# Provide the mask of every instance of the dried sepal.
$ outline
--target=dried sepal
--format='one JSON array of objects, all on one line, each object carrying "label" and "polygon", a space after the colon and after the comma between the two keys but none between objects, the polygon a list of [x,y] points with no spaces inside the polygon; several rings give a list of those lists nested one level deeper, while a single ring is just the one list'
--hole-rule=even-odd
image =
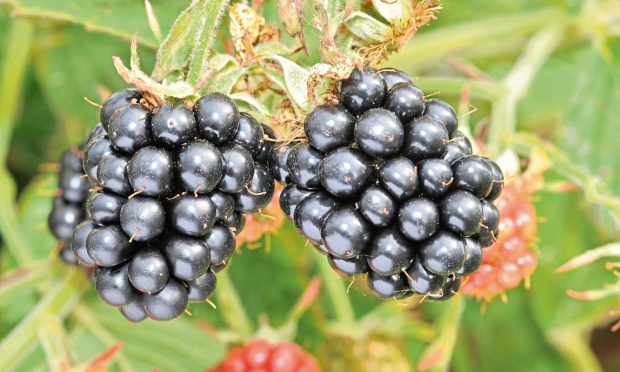
[{"label": "dried sepal", "polygon": [[[317,88],[324,78],[330,78],[336,80],[342,80],[348,78],[356,66],[352,59],[345,57],[336,59],[335,64],[330,64],[320,63],[316,64],[312,67],[310,75],[307,82],[308,99],[312,107],[317,106]],[[332,103],[337,101],[337,88],[334,81],[328,88],[323,96],[323,103]]]},{"label": "dried sepal", "polygon": [[384,41],[366,46],[359,49],[360,55],[366,60],[369,65],[375,66],[386,60],[390,53],[399,51],[414,36],[418,29],[426,25],[432,20],[436,19],[436,14],[442,7],[439,0],[423,0],[417,1],[413,0],[411,4],[410,17],[405,21],[397,25],[393,23],[390,24],[391,32]]},{"label": "dried sepal", "polygon": [[279,15],[281,20],[288,35],[292,37],[298,37],[300,41],[302,49],[304,50],[305,54],[308,54],[303,31],[303,24],[304,10],[302,0],[279,0],[278,3]]},{"label": "dried sepal", "polygon": [[230,7],[230,23],[229,28],[232,38],[237,59],[241,64],[246,65],[255,58],[257,54],[253,47],[259,43],[270,42],[279,42],[280,38],[280,30],[274,25],[266,24],[265,18],[258,14],[255,9],[241,3],[236,3]]}]

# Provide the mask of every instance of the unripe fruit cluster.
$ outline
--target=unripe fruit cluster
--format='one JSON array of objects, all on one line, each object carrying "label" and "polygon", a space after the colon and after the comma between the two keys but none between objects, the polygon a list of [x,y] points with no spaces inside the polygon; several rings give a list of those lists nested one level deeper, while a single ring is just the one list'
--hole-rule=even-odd
[{"label": "unripe fruit cluster", "polygon": [[157,320],[170,320],[182,314],[189,302],[205,302],[215,289],[217,272],[227,266],[235,248],[235,234],[241,232],[246,213],[259,211],[269,203],[274,191],[274,181],[266,160],[273,144],[274,132],[248,114],[239,112],[234,102],[224,94],[212,93],[200,98],[191,108],[182,103],[167,102],[152,110],[139,103],[141,98],[140,91],[129,89],[114,93],[104,102],[100,114],[101,123],[93,129],[85,146],[82,167],[89,180],[96,184],[96,191],[90,193],[86,205],[87,219],[75,227],[71,237],[71,247],[78,260],[88,265],[95,265],[96,287],[99,296],[108,304],[119,307],[123,315],[131,321],[140,321],[147,317]]},{"label": "unripe fruit cluster", "polygon": [[537,229],[536,220],[536,212],[526,187],[521,186],[519,179],[505,186],[503,193],[496,202],[498,210],[502,217],[499,226],[499,239],[488,248],[484,250],[482,264],[477,272],[471,275],[468,280],[463,286],[463,293],[475,296],[480,300],[488,301],[507,290],[517,287],[522,280],[526,280],[526,286],[536,267],[537,263],[537,257],[529,248],[535,242]]},{"label": "unripe fruit cluster", "polygon": [[304,131],[308,141],[276,146],[272,153],[271,168],[278,181],[287,184],[280,198],[281,207],[302,234],[327,256],[333,269],[341,274],[350,276],[368,273],[368,286],[380,298],[402,299],[416,293],[438,300],[448,299],[458,291],[462,277],[472,274],[482,263],[482,247],[487,247],[497,236],[499,214],[492,202],[500,195],[503,185],[503,173],[491,159],[473,155],[471,143],[458,128],[456,114],[450,105],[438,99],[426,100],[424,94],[405,73],[392,69],[377,71],[366,67],[363,71],[356,70],[340,85],[339,104],[318,105],[305,119]]},{"label": "unripe fruit cluster", "polygon": [[263,339],[257,339],[250,342],[243,347],[231,349],[225,358],[218,367],[208,370],[208,372],[235,372],[240,371],[283,372],[318,372],[319,368],[315,359],[308,353],[295,344],[284,342],[272,344],[268,341]]}]

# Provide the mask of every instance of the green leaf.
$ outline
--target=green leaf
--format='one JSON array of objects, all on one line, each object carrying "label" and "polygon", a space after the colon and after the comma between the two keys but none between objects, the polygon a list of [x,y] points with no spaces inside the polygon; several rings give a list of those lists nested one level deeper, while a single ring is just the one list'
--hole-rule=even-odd
[{"label": "green leaf", "polygon": [[[58,158],[62,147],[79,143],[99,120],[99,109],[85,102],[84,97],[101,104],[103,99],[98,95],[101,88],[114,92],[127,86],[114,69],[111,56],[118,55],[126,59],[130,57],[128,43],[102,34],[84,32],[79,26],[68,25],[55,31],[48,31],[49,42],[38,46],[37,58],[33,58],[36,79],[41,88],[45,99],[59,127],[55,147],[56,152],[48,151],[48,155],[52,161]],[[144,49],[141,54],[143,58],[143,65],[148,68],[152,67],[153,52]],[[76,58],[67,58],[67,56],[76,56]]]},{"label": "green leaf", "polygon": [[[87,1],[81,0],[0,0],[0,4],[7,4],[10,8],[9,13],[19,16],[28,17],[46,18],[62,22],[81,24],[88,30],[102,32],[130,40],[135,31],[137,30],[140,43],[152,49],[156,49],[158,45],[157,39],[151,33],[143,1],[119,0],[102,2],[91,0]],[[167,0],[156,3],[155,9],[159,15],[159,21],[165,31],[172,23],[175,16],[186,2],[185,0]]]},{"label": "green leaf", "polygon": [[294,102],[297,107],[308,110],[309,108],[307,84],[310,72],[294,62],[284,57],[279,56],[275,54],[269,54],[263,57],[266,59],[273,60],[279,64],[282,69],[282,77],[272,72],[270,75],[275,82],[282,86],[287,92],[292,101]]},{"label": "green leaf", "polygon": [[29,248],[34,258],[41,260],[50,257],[56,247],[57,241],[49,231],[47,223],[47,217],[51,211],[52,205],[52,199],[49,195],[49,191],[53,191],[57,189],[57,173],[51,173],[46,175],[35,178],[22,192],[18,201],[17,218],[18,231]]},{"label": "green leaf", "polygon": [[[72,314],[81,327],[94,334],[108,347],[118,342],[124,342],[120,351],[124,361],[137,370],[151,370],[157,368],[164,370],[180,371],[202,369],[214,365],[224,356],[225,346],[199,326],[197,321],[187,315],[169,322],[155,322],[148,319],[138,323],[129,323],[116,308],[106,305],[96,297],[94,301],[76,306]],[[81,350],[79,354],[91,356],[99,354],[104,349],[94,350]],[[183,340],[183,342],[162,342],[162,340]],[[150,368],[137,368],[146,364]]]},{"label": "green leaf", "polygon": [[48,260],[47,260],[21,266],[11,271],[5,273],[0,276],[0,303],[6,303],[15,295],[19,293],[23,293],[34,290],[36,286],[41,284],[41,282],[49,278],[53,273],[58,273],[58,267]]},{"label": "green leaf", "polygon": [[234,86],[236,84],[240,77],[247,73],[247,70],[242,68],[236,64],[231,66],[227,67],[213,75],[205,85],[201,88],[199,92],[203,95],[212,92],[219,92],[225,94],[229,94]]},{"label": "green leaf", "polygon": [[256,111],[265,116],[270,116],[268,109],[259,101],[255,98],[249,94],[245,92],[239,92],[237,93],[233,93],[228,96],[232,99],[238,103],[244,103],[248,105],[251,110]]},{"label": "green leaf", "polygon": [[280,42],[269,41],[267,42],[262,42],[257,44],[254,48],[254,52],[259,55],[262,54],[266,54],[271,53],[281,55],[291,54],[295,51],[284,44]]},{"label": "green leaf", "polygon": [[194,87],[206,71],[208,59],[215,39],[217,35],[217,31],[223,12],[228,6],[229,0],[194,0],[190,6],[182,12],[173,25],[169,33],[160,46],[157,56],[157,62],[152,74],[154,78],[162,80],[172,73],[188,69],[186,81]]},{"label": "green leaf", "polygon": [[409,19],[411,12],[412,0],[394,0],[390,1],[382,0],[372,0],[373,6],[385,20],[397,27],[401,26],[405,22]]},{"label": "green leaf", "polygon": [[19,233],[15,221],[15,206],[16,186],[12,176],[6,166],[6,161],[12,134],[18,113],[19,101],[22,97],[22,80],[27,64],[27,59],[34,31],[32,23],[22,20],[12,22],[7,46],[2,63],[0,79],[0,94],[3,98],[0,102],[0,188],[0,207],[2,211],[0,215],[0,232],[7,248],[18,262],[27,262],[32,260],[32,251],[26,244],[23,238]]},{"label": "green leaf", "polygon": [[355,35],[359,38],[367,42],[374,43],[380,43],[386,40],[388,35],[392,33],[391,28],[387,25],[367,14],[355,10],[350,16],[345,19],[344,23],[351,33]]}]

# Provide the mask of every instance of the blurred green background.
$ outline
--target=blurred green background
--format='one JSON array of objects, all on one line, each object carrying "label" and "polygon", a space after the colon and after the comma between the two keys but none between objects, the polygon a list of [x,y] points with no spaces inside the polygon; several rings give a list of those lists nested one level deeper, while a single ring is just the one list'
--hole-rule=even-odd
[{"label": "blurred green background", "polygon": [[[620,203],[620,1],[446,0],[437,20],[420,30],[404,49],[384,65],[408,71],[425,91],[441,91],[441,96],[456,106],[465,81],[470,83],[472,102],[479,110],[469,118],[474,134],[491,127],[487,139],[496,156],[508,148],[524,156],[532,147],[543,147],[554,163],[545,176],[547,186],[566,180],[578,186],[573,192],[557,193],[550,186],[537,193],[535,205],[539,216],[538,266],[528,291],[521,287],[507,292],[509,302],[491,301],[483,313],[481,304],[473,299],[405,306],[380,303],[358,282],[347,295],[344,289],[349,282],[328,270],[324,259],[299,237],[290,223],[261,241],[271,249],[241,249],[217,287],[217,311],[205,304],[191,304],[189,316],[164,324],[146,321],[137,325],[128,324],[115,309],[102,305],[80,272],[69,272],[56,260],[46,261],[57,244],[45,226],[55,180],[40,165],[56,161],[68,145],[76,143],[98,122],[98,109],[84,102],[84,96],[100,102],[99,91],[121,89],[126,86],[113,67],[111,55],[129,61],[129,39],[137,28],[144,71],[151,71],[157,42],[150,32],[142,0],[0,0],[0,80],[0,198],[1,272],[13,274],[20,266],[31,281],[0,284],[0,347],[0,359],[17,356],[15,370],[25,371],[53,369],[53,361],[70,354],[76,364],[84,363],[119,341],[124,344],[109,366],[113,370],[202,370],[222,359],[226,349],[222,339],[232,339],[269,322],[275,329],[288,323],[291,308],[316,274],[323,279],[321,294],[299,321],[297,332],[281,332],[315,354],[326,371],[346,371],[360,355],[346,341],[330,347],[330,339],[345,339],[358,346],[372,340],[389,346],[388,358],[401,359],[415,369],[425,348],[436,338],[453,351],[451,360],[437,366],[455,371],[620,371],[620,334],[609,331],[618,318],[607,316],[608,311],[620,305],[617,294],[586,303],[566,296],[566,289],[583,290],[601,288],[617,280],[601,261],[567,273],[555,273],[559,266],[587,250],[619,240]],[[180,0],[151,0],[164,34],[188,1]],[[317,34],[311,30],[306,36],[312,56],[301,58],[306,63],[316,62]],[[275,1],[264,1],[267,22],[279,22]],[[349,318],[347,300],[351,302],[356,321]]]}]

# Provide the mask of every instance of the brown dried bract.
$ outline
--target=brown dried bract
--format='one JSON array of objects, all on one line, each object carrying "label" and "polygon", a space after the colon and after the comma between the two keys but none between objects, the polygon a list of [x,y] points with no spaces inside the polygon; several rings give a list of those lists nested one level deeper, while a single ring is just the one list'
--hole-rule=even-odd
[{"label": "brown dried bract", "polygon": [[280,41],[280,31],[276,25],[270,24],[266,24],[260,28],[258,39],[258,42],[275,42]]},{"label": "brown dried bract", "polygon": [[401,25],[397,26],[393,24],[390,25],[392,29],[392,35],[388,35],[386,40],[378,44],[370,45],[359,50],[360,55],[367,61],[368,65],[375,66],[386,60],[391,52],[398,51],[407,44],[408,41],[414,36],[418,29],[426,25],[432,20],[436,19],[436,14],[442,7],[439,0],[421,0],[419,1],[412,1],[411,8],[411,15],[409,19]]},{"label": "brown dried bract", "polygon": [[252,8],[242,3],[235,3],[230,8],[230,23],[229,28],[232,38],[237,59],[242,63],[252,58],[256,55],[252,47],[259,42],[280,41],[280,30],[274,25],[267,25],[264,17],[260,15]]},{"label": "brown dried bract", "polygon": [[278,110],[272,120],[272,126],[277,126],[285,129],[286,133],[281,137],[281,142],[288,143],[297,140],[303,140],[305,136],[303,128],[303,118],[300,118],[295,111],[293,106],[290,100],[283,100],[278,106]]},{"label": "brown dried bract", "polygon": [[336,58],[335,64],[318,63],[313,66],[307,83],[308,97],[310,103],[313,108],[317,105],[316,92],[318,86],[324,78],[329,78],[333,79],[325,92],[322,96],[322,103],[330,103],[337,102],[337,90],[336,81],[345,79],[349,77],[356,65],[356,63],[349,58],[345,57]]}]

